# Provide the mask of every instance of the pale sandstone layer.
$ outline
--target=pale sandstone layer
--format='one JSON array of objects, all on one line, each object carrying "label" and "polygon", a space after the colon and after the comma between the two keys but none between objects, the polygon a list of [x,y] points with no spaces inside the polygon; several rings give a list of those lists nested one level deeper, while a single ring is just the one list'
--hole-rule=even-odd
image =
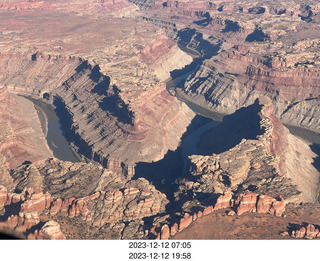
[{"label": "pale sandstone layer", "polygon": [[[141,161],[149,162],[161,159],[168,150],[175,150],[194,114],[186,105],[169,95],[163,82],[170,77],[170,71],[176,68],[180,68],[191,62],[191,57],[181,51],[173,41],[166,36],[164,30],[133,19],[102,19],[93,23],[94,18],[85,16],[64,15],[63,23],[60,19],[62,14],[45,16],[48,24],[39,23],[43,18],[43,14],[29,13],[20,13],[14,22],[6,16],[12,11],[4,11],[2,27],[4,33],[1,50],[1,71],[0,79],[1,85],[7,86],[10,92],[41,98],[46,97],[48,102],[53,103],[63,118],[62,120],[67,133],[76,147],[80,147],[79,152],[88,158],[96,160],[113,170],[122,172],[130,178],[134,172],[134,164]],[[32,18],[26,22],[25,17]]]},{"label": "pale sandstone layer", "polygon": [[291,202],[297,203],[304,202],[317,202],[319,187],[319,172],[315,165],[316,155],[305,142],[294,136],[283,126],[279,119],[274,115],[271,100],[267,98],[263,98],[256,101],[253,105],[240,109],[233,114],[225,117],[221,125],[205,134],[200,141],[200,147],[199,151],[209,156],[198,155],[190,156],[190,172],[193,177],[180,187],[181,192],[190,190],[196,199],[197,194],[216,193],[223,193],[229,190],[239,192],[247,190],[275,197],[280,195],[284,198],[286,203]]},{"label": "pale sandstone layer", "polygon": [[37,162],[37,161],[42,160],[48,157],[54,157],[48,146],[44,135],[41,128],[37,112],[32,102],[24,98],[9,93],[7,88],[5,87],[0,89],[0,153],[8,164],[8,168],[12,169],[20,165],[25,161]]},{"label": "pale sandstone layer", "polygon": [[[272,98],[276,114],[284,123],[303,127],[319,133],[319,95],[320,69],[319,50],[319,15],[320,9],[318,1],[311,1],[307,4],[302,1],[297,0],[286,3],[277,3],[273,1],[265,1],[261,3],[250,1],[214,1],[189,1],[150,1],[146,4],[150,8],[141,11],[145,20],[167,29],[168,34],[188,52],[201,58],[200,68],[196,69],[181,86],[181,92],[177,95],[192,102],[220,113],[229,114],[241,107],[253,103],[256,98],[263,95]],[[144,1],[135,0],[136,5],[143,6]]]}]

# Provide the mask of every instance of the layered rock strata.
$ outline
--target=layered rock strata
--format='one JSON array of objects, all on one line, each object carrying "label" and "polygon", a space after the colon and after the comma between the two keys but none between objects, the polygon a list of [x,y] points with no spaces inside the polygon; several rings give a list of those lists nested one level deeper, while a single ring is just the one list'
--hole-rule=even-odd
[{"label": "layered rock strata", "polygon": [[285,210],[286,205],[282,197],[274,198],[264,195],[260,195],[253,193],[245,193],[241,194],[237,197],[234,197],[231,192],[227,192],[227,193],[220,195],[217,199],[216,203],[201,210],[192,214],[186,213],[181,217],[180,221],[171,225],[165,224],[161,226],[161,229],[159,229],[159,224],[157,227],[153,227],[150,231],[150,237],[154,237],[158,239],[169,239],[170,236],[175,236],[175,234],[182,231],[191,225],[194,221],[203,216],[208,215],[215,211],[223,209],[229,209],[228,215],[241,215],[246,212],[266,213],[278,216],[282,216]]},{"label": "layered rock strata", "polygon": [[[1,228],[10,228],[23,233],[29,238],[39,239],[44,238],[60,239],[67,238],[86,238],[86,233],[77,229],[77,237],[69,233],[74,219],[79,218],[88,231],[100,229],[104,230],[101,236],[105,238],[111,238],[112,227],[116,225],[121,229],[119,233],[126,228],[125,223],[141,223],[144,217],[153,216],[163,213],[168,202],[165,195],[156,190],[148,181],[142,178],[126,182],[120,179],[117,174],[97,166],[91,164],[63,162],[56,160],[52,160],[41,163],[37,168],[40,175],[38,187],[25,187],[22,191],[19,189],[25,176],[29,176],[29,171],[36,167],[23,165],[12,173],[16,189],[22,193],[15,193],[0,185],[0,211],[2,210],[2,217]],[[59,224],[64,217],[63,227]],[[139,224],[132,227],[139,230]],[[46,193],[43,192],[42,187],[46,188]],[[23,183],[27,186],[34,183]],[[43,222],[49,219],[49,223]],[[133,238],[135,234],[128,237]]]},{"label": "layered rock strata", "polygon": [[[0,84],[7,87],[9,92],[44,99],[55,106],[58,114],[62,119],[62,124],[70,140],[86,158],[92,159],[117,172],[121,172],[129,178],[133,176],[135,162],[149,162],[160,160],[168,150],[176,150],[181,138],[194,114],[187,106],[168,94],[164,81],[170,77],[170,71],[183,67],[192,61],[191,57],[180,50],[174,42],[166,36],[164,30],[131,18],[99,20],[92,25],[90,16],[83,16],[81,22],[77,16],[71,14],[65,17],[69,23],[63,23],[54,16],[48,14],[48,27],[39,28],[34,26],[42,19],[41,14],[20,13],[21,17],[31,19],[19,26],[21,31],[16,31],[16,25],[3,16],[2,30],[9,33],[4,35],[0,49],[1,63]],[[20,41],[12,41],[11,32],[17,35]],[[37,45],[27,40],[35,38]],[[53,36],[50,29],[56,32]]]},{"label": "layered rock strata", "polygon": [[303,127],[319,133],[319,66],[318,45],[320,37],[319,32],[319,2],[311,1],[307,4],[299,0],[295,0],[289,5],[272,1],[266,1],[262,4],[249,1],[238,2],[233,0],[220,2],[196,1],[155,1],[154,6],[143,12],[145,20],[167,29],[168,33],[183,49],[191,54],[202,58],[202,63],[187,79],[185,83],[181,85],[181,92],[179,96],[208,109],[225,114],[229,114],[241,107],[249,105],[258,97],[263,95],[271,98],[276,109],[276,114],[284,123]]},{"label": "layered rock strata", "polygon": [[320,238],[319,227],[318,225],[314,225],[309,223],[309,224],[304,225],[297,229],[292,229],[290,236],[294,238],[300,239],[304,238],[305,239],[309,239]]},{"label": "layered rock strata", "polygon": [[[8,168],[14,168],[26,161],[36,162],[52,156],[53,155],[48,146],[40,126],[38,115],[33,103],[24,98],[9,93],[7,86],[0,89],[0,153],[8,165]],[[5,177],[1,175],[0,179]],[[2,168],[5,168],[4,163]]]},{"label": "layered rock strata", "polygon": [[[273,114],[271,99],[263,98],[256,101],[253,105],[243,108],[231,115],[225,117],[221,125],[204,135],[200,144],[201,151],[211,156],[194,155],[190,157],[190,180],[181,186],[182,191],[191,190],[195,197],[204,193],[223,193],[230,189],[240,192],[246,190],[275,197],[281,195],[286,202],[316,202],[318,197],[319,173],[314,164],[314,160],[317,156],[311,150],[307,144],[292,135],[281,123],[279,119]],[[224,133],[223,138],[218,140],[214,137],[221,137],[220,133]],[[221,153],[215,155],[214,151]]]}]

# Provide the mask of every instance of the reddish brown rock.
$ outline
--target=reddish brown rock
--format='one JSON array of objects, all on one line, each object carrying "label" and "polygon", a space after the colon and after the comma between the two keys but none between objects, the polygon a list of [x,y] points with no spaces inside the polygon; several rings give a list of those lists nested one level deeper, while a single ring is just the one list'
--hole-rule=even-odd
[{"label": "reddish brown rock", "polygon": [[197,218],[197,213],[194,213],[193,216],[192,220],[195,221]]},{"label": "reddish brown rock", "polygon": [[257,205],[257,212],[260,213],[269,213],[272,203],[275,200],[271,197],[266,195],[259,195]]},{"label": "reddish brown rock", "polygon": [[230,216],[234,216],[236,214],[235,211],[232,210],[228,212],[227,215]]},{"label": "reddish brown rock", "polygon": [[302,238],[304,237],[306,232],[306,228],[305,227],[301,227],[300,229],[296,231],[292,231],[292,236],[296,238]]},{"label": "reddish brown rock", "polygon": [[166,224],[162,226],[161,231],[161,237],[160,239],[164,240],[169,239],[170,235],[170,229],[168,225]]},{"label": "reddish brown rock", "polygon": [[319,233],[319,229],[318,228],[314,228],[316,227],[312,224],[308,224],[306,230],[305,238],[308,239],[312,239],[318,237]]},{"label": "reddish brown rock", "polygon": [[51,215],[55,215],[60,211],[62,204],[62,198],[61,200],[60,198],[52,202],[50,209],[50,213]]},{"label": "reddish brown rock", "polygon": [[309,223],[309,224],[302,226],[298,229],[296,230],[292,230],[291,235],[292,237],[300,239],[303,238],[307,239],[311,239],[315,238],[320,237],[319,229],[319,225],[316,229],[315,225]]},{"label": "reddish brown rock", "polygon": [[230,207],[231,205],[232,194],[231,191],[227,191],[229,192],[224,193],[218,197],[217,201],[214,206],[214,209],[212,210],[216,210]]},{"label": "reddish brown rock", "polygon": [[6,221],[0,222],[0,227],[4,227],[3,226],[15,229],[15,230],[24,231],[25,231],[38,224],[39,224],[40,220],[38,215],[37,212],[24,213],[20,212],[18,213],[20,214],[10,216]]},{"label": "reddish brown rock", "polygon": [[31,195],[30,199],[25,201],[21,206],[21,212],[27,213],[28,212],[32,212],[34,211],[39,213],[43,211],[44,209],[49,208],[50,205],[53,200],[50,194],[49,193],[43,194],[42,190],[37,190]]},{"label": "reddish brown rock", "polygon": [[50,220],[43,225],[39,232],[39,236],[41,236],[43,233],[43,237],[55,240],[62,240],[66,239],[60,228],[60,226],[57,222]]},{"label": "reddish brown rock", "polygon": [[237,205],[236,209],[236,213],[239,215],[240,215],[245,212],[249,211],[250,212],[256,212],[257,194],[247,192],[249,193],[246,193],[239,195],[236,201],[236,205]]},{"label": "reddish brown rock", "polygon": [[8,196],[8,192],[6,188],[5,187],[0,185],[0,209],[6,204]]},{"label": "reddish brown rock", "polygon": [[179,228],[178,230],[178,225],[179,224],[175,223],[171,226],[170,232],[170,236],[173,236],[178,232]]},{"label": "reddish brown rock", "polygon": [[181,231],[187,227],[192,223],[192,216],[190,216],[187,212],[182,219],[181,217],[181,219],[179,225],[179,231]]},{"label": "reddish brown rock", "polygon": [[214,210],[212,206],[210,206],[206,207],[203,211],[203,215],[206,215],[212,213]]},{"label": "reddish brown rock", "polygon": [[283,196],[279,196],[279,197],[275,199],[272,203],[270,211],[271,213],[276,215],[277,216],[281,216],[285,210],[285,205],[286,205],[283,198],[281,197]]}]

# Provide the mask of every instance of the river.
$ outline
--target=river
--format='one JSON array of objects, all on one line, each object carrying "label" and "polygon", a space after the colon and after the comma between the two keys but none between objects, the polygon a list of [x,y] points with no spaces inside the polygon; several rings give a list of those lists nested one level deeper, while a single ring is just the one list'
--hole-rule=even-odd
[{"label": "river", "polygon": [[61,160],[75,162],[79,161],[75,156],[70,148],[64,131],[61,125],[61,123],[52,105],[50,105],[38,99],[34,99],[29,97],[24,97],[33,102],[38,114],[43,132],[46,137],[48,145],[55,157]]}]

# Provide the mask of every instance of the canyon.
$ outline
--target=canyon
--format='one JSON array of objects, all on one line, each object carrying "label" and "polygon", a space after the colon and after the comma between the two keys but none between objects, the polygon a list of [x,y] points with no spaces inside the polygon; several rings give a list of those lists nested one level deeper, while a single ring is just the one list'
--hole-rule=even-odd
[{"label": "canyon", "polygon": [[[319,19],[320,5],[315,0],[306,4],[299,0],[286,3],[242,1],[222,1],[104,0],[34,1],[4,0],[0,4],[0,231],[23,239],[259,239],[286,239],[303,238],[310,239],[319,237],[319,185],[320,180],[319,145],[291,134],[288,125],[311,131],[318,138],[320,127]],[[56,119],[57,127],[68,144],[63,145],[49,138],[50,118],[45,106]],[[62,150],[68,145],[72,155],[71,159],[57,154],[55,148]],[[266,232],[267,223],[275,224],[273,228]]]}]

